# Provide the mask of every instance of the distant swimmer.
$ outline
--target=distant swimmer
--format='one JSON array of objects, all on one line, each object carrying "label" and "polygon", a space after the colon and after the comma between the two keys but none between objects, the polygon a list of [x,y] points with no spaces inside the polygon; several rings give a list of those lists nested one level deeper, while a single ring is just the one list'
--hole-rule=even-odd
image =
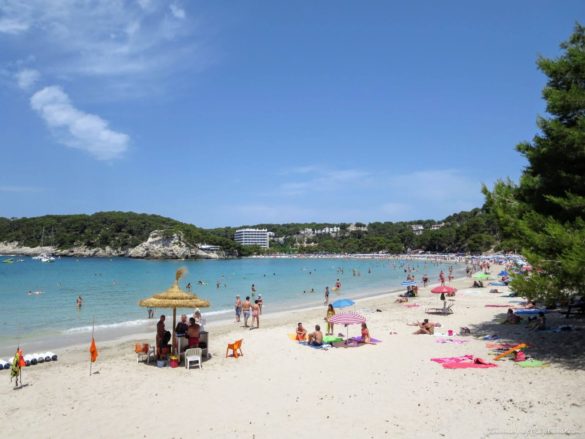
[{"label": "distant swimmer", "polygon": [[82,309],[81,308],[83,304],[83,299],[81,295],[80,294],[76,300],[76,305],[78,309]]},{"label": "distant swimmer", "polygon": [[28,295],[30,296],[35,295],[37,296],[43,294],[43,292],[41,291],[34,291],[34,292],[29,290],[27,294]]},{"label": "distant swimmer", "polygon": [[186,289],[186,290],[190,292],[192,288],[190,281],[188,284],[187,282]]},{"label": "distant swimmer", "polygon": [[341,283],[339,279],[337,279],[335,284],[335,288],[338,289],[342,288],[341,287]]}]

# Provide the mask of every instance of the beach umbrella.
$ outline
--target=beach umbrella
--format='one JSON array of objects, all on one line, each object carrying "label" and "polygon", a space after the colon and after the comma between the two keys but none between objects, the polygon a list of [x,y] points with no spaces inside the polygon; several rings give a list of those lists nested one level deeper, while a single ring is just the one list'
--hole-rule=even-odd
[{"label": "beach umbrella", "polygon": [[452,287],[446,286],[440,286],[433,288],[431,291],[431,293],[438,294],[451,294],[456,292],[458,290],[457,289]]},{"label": "beach umbrella", "polygon": [[346,328],[346,342],[348,338],[348,325],[359,324],[366,322],[366,318],[358,313],[352,312],[348,312],[346,313],[342,313],[331,316],[328,320],[329,323],[338,324],[343,324]]},{"label": "beach umbrella", "polygon": [[342,308],[351,306],[355,304],[355,303],[353,300],[349,299],[338,299],[332,303],[332,306],[335,308]]},{"label": "beach umbrella", "polygon": [[489,278],[489,274],[483,273],[484,272],[479,272],[474,275],[474,278],[479,279],[485,279]]},{"label": "beach umbrella", "polygon": [[509,275],[508,271],[503,270],[497,274],[499,275],[497,276],[507,276]]},{"label": "beach umbrella", "polygon": [[417,284],[417,282],[413,281],[404,281],[400,284],[403,286],[416,286]]},{"label": "beach umbrella", "polygon": [[173,321],[172,332],[173,336],[172,340],[175,341],[176,313],[176,308],[206,308],[210,306],[209,302],[198,297],[194,294],[188,293],[182,290],[179,286],[179,281],[186,273],[186,268],[180,268],[176,273],[176,278],[171,287],[163,292],[156,294],[149,298],[140,301],[138,306],[150,308],[166,308],[173,309]]}]

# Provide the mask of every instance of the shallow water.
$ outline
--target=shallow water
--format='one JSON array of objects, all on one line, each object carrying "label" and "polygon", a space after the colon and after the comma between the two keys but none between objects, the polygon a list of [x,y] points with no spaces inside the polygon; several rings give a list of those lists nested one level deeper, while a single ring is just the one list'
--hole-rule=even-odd
[{"label": "shallow water", "polygon": [[[14,258],[25,260],[11,264],[0,264],[0,347],[36,339],[63,335],[89,333],[95,318],[96,331],[126,330],[146,324],[147,310],[138,306],[138,301],[171,286],[178,267],[187,267],[188,273],[181,283],[183,289],[189,281],[195,294],[210,301],[211,307],[203,311],[208,317],[217,316],[231,317],[235,295],[251,295],[251,285],[256,284],[256,294],[262,294],[266,312],[313,305],[323,302],[324,286],[334,287],[336,279],[340,279],[343,288],[330,294],[331,302],[339,297],[353,298],[398,289],[406,276],[405,267],[412,266],[417,280],[426,272],[433,283],[437,281],[439,271],[453,265],[456,277],[462,273],[464,267],[453,264],[395,260],[335,258],[329,259],[253,259],[176,261],[88,258],[63,258],[49,264],[28,258]],[[76,308],[75,301],[78,294],[83,296],[84,304],[80,311]],[[28,295],[29,291],[41,291],[38,295]],[[187,313],[193,310],[179,310]]]}]

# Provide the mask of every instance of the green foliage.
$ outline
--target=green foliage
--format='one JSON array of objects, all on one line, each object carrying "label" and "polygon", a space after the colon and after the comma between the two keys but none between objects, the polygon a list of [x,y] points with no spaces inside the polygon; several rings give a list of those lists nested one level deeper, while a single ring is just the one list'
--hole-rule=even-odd
[{"label": "green foliage", "polygon": [[502,233],[504,247],[520,251],[535,269],[530,276],[517,276],[511,284],[519,293],[532,299],[540,299],[548,302],[563,301],[573,294],[585,295],[585,199],[585,28],[577,23],[573,35],[560,47],[565,50],[558,59],[539,58],[538,67],[549,77],[543,93],[551,119],[539,118],[538,123],[541,133],[535,136],[532,143],[522,143],[516,148],[529,162],[517,186],[509,181],[498,181],[491,192],[484,188],[488,208],[496,217]]},{"label": "green foliage", "polygon": [[184,241],[190,244],[199,244],[204,243],[218,245],[230,252],[236,252],[241,248],[232,240],[221,237],[194,226],[171,219],[155,215],[139,214],[128,212],[101,212],[90,215],[50,215],[33,218],[10,219],[0,218],[0,241],[9,242],[16,241],[21,245],[33,247],[41,245],[50,245],[60,249],[66,249],[76,246],[99,247],[104,248],[108,246],[115,249],[126,249],[134,247],[146,240],[153,230],[162,230],[164,235],[169,237],[178,232],[182,233]]}]

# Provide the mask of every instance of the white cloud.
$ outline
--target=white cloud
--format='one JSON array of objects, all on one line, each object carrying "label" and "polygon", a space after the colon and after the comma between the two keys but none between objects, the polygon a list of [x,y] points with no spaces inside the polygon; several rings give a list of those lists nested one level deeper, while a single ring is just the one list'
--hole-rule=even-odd
[{"label": "white cloud", "polygon": [[31,107],[40,114],[50,128],[54,130],[60,142],[70,147],[81,149],[86,151],[99,160],[111,160],[121,157],[128,147],[130,140],[128,135],[111,130],[108,126],[108,122],[98,116],[81,111],[73,106],[67,94],[59,86],[50,86],[44,88],[36,93],[31,98]]},{"label": "white cloud", "polygon": [[176,4],[171,4],[169,7],[173,16],[178,19],[184,19],[186,16],[185,10]]},{"label": "white cloud", "polygon": [[76,75],[107,77],[130,75],[136,80],[136,75],[152,78],[163,72],[197,62],[196,56],[186,57],[186,52],[193,52],[198,48],[193,40],[186,38],[195,30],[184,9],[176,4],[168,5],[167,1],[145,0],[109,0],[80,2],[76,0],[0,0],[0,10],[3,16],[0,20],[0,33],[26,34],[30,45],[26,48],[35,54],[43,65],[38,66],[44,73],[70,77]]},{"label": "white cloud", "polygon": [[17,19],[7,18],[0,18],[0,33],[10,34],[14,35],[22,33],[29,29],[29,24],[25,22],[21,21]]},{"label": "white cloud", "polygon": [[30,90],[38,81],[40,78],[40,74],[37,70],[25,68],[17,72],[15,76],[18,86],[22,89],[26,91]]},{"label": "white cloud", "polygon": [[315,192],[332,191],[340,189],[343,185],[360,185],[367,181],[371,174],[369,172],[357,169],[334,169],[309,165],[288,170],[283,173],[285,175],[298,175],[303,177],[302,179],[298,178],[294,181],[284,182],[279,186],[278,191],[281,195],[295,196],[304,194],[308,192]]}]

